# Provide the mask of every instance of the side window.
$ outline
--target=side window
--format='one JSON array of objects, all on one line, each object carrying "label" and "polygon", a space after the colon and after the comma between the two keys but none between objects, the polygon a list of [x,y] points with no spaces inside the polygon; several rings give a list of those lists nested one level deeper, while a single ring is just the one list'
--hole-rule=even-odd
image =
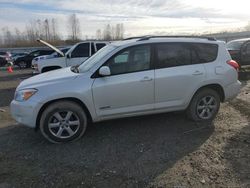
[{"label": "side window", "polygon": [[106,65],[109,66],[112,75],[114,75],[128,73],[134,72],[147,70],[150,69],[150,59],[151,49],[149,45],[145,45],[147,46],[138,46],[129,48],[117,54],[108,61]]},{"label": "side window", "polygon": [[37,57],[37,56],[41,55],[40,51],[35,51],[37,52],[31,53],[31,56]]},{"label": "side window", "polygon": [[218,53],[218,45],[216,44],[210,44],[200,43],[196,43],[194,44],[193,45],[194,49],[195,49],[199,57],[200,63],[208,63],[216,60]]},{"label": "side window", "polygon": [[84,44],[80,44],[72,51],[71,56],[71,58],[84,57],[89,57],[89,49],[90,51],[89,47],[89,43],[82,43]]},{"label": "side window", "polygon": [[192,54],[191,50],[187,45],[180,43],[166,43],[164,44],[157,44],[156,46],[157,64],[159,68],[164,68],[171,67],[188,65],[192,64]]},{"label": "side window", "polygon": [[95,54],[96,51],[95,50],[94,43],[92,41],[91,46],[91,55]]},{"label": "side window", "polygon": [[246,47],[246,54],[250,55],[250,43],[248,43]]},{"label": "side window", "polygon": [[96,45],[97,51],[106,46],[106,44],[104,43],[96,43]]}]

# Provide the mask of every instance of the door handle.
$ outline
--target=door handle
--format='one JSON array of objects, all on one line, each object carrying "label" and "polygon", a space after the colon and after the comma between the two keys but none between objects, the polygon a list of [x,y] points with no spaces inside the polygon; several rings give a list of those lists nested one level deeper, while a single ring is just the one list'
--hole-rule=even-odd
[{"label": "door handle", "polygon": [[141,82],[152,81],[154,79],[147,76],[145,76],[141,81],[140,79]]},{"label": "door handle", "polygon": [[191,75],[202,75],[203,73],[203,72],[196,70],[198,71],[196,71]]}]

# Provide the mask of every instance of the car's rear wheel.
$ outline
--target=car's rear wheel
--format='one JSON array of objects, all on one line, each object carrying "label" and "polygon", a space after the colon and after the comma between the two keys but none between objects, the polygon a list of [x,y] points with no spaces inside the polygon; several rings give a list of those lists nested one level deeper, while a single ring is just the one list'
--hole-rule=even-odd
[{"label": "car's rear wheel", "polygon": [[218,112],[220,107],[220,98],[217,92],[209,88],[205,88],[197,92],[194,96],[187,110],[187,114],[189,118],[195,121],[210,121],[214,119]]},{"label": "car's rear wheel", "polygon": [[87,117],[85,112],[84,111],[77,103],[69,101],[59,101],[54,103],[53,103],[46,108],[42,114],[40,121],[40,128],[41,132],[46,139],[53,143],[60,143],[73,141],[78,139],[85,133],[87,126]]}]

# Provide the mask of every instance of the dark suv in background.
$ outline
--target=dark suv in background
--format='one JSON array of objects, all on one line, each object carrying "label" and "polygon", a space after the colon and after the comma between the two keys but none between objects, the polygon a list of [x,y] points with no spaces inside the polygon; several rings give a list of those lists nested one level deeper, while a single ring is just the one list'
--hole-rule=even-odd
[{"label": "dark suv in background", "polygon": [[20,67],[21,68],[29,68],[31,67],[31,63],[33,59],[39,56],[48,55],[52,54],[55,51],[53,50],[35,50],[37,51],[33,51],[26,55],[18,58],[14,61],[14,65],[16,65]]},{"label": "dark suv in background", "polygon": [[242,66],[246,65],[250,65],[250,38],[243,38],[245,39],[240,39],[231,41],[227,43],[227,48],[233,60],[235,60]]}]

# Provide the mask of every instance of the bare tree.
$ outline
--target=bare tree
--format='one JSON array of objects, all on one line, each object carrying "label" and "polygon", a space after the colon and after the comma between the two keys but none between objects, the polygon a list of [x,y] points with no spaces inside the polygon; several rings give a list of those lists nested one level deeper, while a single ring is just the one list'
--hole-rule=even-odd
[{"label": "bare tree", "polygon": [[115,26],[108,24],[104,26],[103,32],[101,32],[101,29],[98,29],[96,32],[96,39],[101,40],[99,39],[110,40],[119,40],[123,39],[124,35],[124,28],[123,24],[116,24]]},{"label": "bare tree", "polygon": [[123,23],[121,24],[120,25],[120,35],[119,39],[123,39],[124,37],[124,33],[125,31]]},{"label": "bare tree", "polygon": [[57,28],[57,24],[56,19],[52,18],[51,21],[52,36],[52,40],[55,41],[60,39],[59,32],[58,34]]},{"label": "bare tree", "polygon": [[103,38],[102,37],[102,33],[101,29],[98,29],[96,32],[96,39],[98,40],[102,40]]},{"label": "bare tree", "polygon": [[119,40],[121,35],[121,31],[120,24],[116,24],[116,28],[115,39],[118,40]]},{"label": "bare tree", "polygon": [[107,24],[105,28],[104,27],[103,36],[104,40],[111,40],[112,39],[111,32],[111,28],[110,24]]},{"label": "bare tree", "polygon": [[50,40],[51,36],[50,35],[50,27],[49,20],[47,19],[45,19],[43,23],[44,25],[45,36],[45,40],[51,41]]},{"label": "bare tree", "polygon": [[68,19],[69,25],[69,35],[71,40],[75,41],[79,39],[81,34],[80,28],[80,24],[79,20],[76,15],[77,14],[73,14],[69,16],[69,21]]},{"label": "bare tree", "polygon": [[3,39],[4,45],[10,46],[13,46],[14,40],[14,38],[11,32],[8,27],[4,27],[3,29],[2,27],[2,31],[4,40]]}]

